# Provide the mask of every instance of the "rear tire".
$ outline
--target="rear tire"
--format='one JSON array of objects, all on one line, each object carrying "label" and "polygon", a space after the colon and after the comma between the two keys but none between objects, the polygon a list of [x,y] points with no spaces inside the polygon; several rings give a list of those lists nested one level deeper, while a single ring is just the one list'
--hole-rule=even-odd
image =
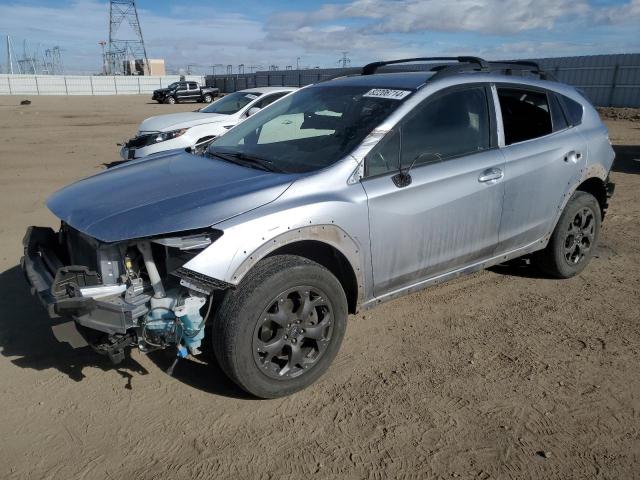
[{"label": "rear tire", "polygon": [[599,236],[601,225],[601,212],[599,204],[594,196],[586,192],[576,191],[567,204],[554,230],[550,240],[546,248],[536,254],[533,258],[537,266],[546,273],[557,278],[569,278],[581,272],[589,262],[593,255]]},{"label": "rear tire", "polygon": [[220,306],[213,324],[213,349],[223,371],[244,390],[260,398],[274,398],[291,394],[303,389],[318,380],[327,369],[337,354],[346,329],[347,303],[345,293],[336,277],[321,265],[301,257],[290,255],[278,255],[261,260],[235,289],[228,291]]}]

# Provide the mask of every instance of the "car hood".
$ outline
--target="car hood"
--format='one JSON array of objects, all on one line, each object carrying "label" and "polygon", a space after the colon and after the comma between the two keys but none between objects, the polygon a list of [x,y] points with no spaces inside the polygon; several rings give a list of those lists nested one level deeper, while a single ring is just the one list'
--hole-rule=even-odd
[{"label": "car hood", "polygon": [[53,194],[47,201],[48,208],[60,219],[79,231],[104,242],[115,242],[209,227],[224,220],[272,202],[284,192],[295,179],[296,175],[267,172],[234,164],[213,158],[183,153],[156,156],[126,163],[70,185]]},{"label": "car hood", "polygon": [[188,128],[202,124],[214,123],[228,121],[235,123],[231,116],[221,114],[194,112],[183,112],[179,113],[156,116],[148,118],[141,123],[139,130],[141,132],[154,132],[172,130],[180,128]]}]

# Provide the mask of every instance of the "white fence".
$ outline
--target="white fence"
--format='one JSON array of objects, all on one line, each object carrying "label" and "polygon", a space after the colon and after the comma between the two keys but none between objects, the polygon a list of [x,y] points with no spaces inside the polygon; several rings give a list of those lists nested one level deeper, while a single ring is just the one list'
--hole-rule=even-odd
[{"label": "white fence", "polygon": [[[0,95],[108,95],[131,94],[148,94],[159,88],[163,88],[172,83],[180,80],[180,76],[106,76],[68,75],[64,76],[50,75],[15,75],[1,74],[0,79]],[[196,81],[203,85],[206,79],[202,76],[185,76],[186,81]]]}]

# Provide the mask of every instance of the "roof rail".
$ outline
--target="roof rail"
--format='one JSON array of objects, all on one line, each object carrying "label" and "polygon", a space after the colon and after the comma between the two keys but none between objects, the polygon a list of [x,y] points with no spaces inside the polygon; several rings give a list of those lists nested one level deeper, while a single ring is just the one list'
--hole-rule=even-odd
[{"label": "roof rail", "polygon": [[527,72],[538,75],[542,80],[555,80],[555,78],[549,73],[543,70],[537,62],[525,60],[520,60],[516,61],[501,61],[489,62],[489,67],[490,71],[500,71],[506,75],[513,75],[514,72]]},{"label": "roof rail", "polygon": [[[364,66],[361,71],[361,75],[370,75],[375,73],[377,69],[383,66],[402,63],[406,63],[422,61],[455,61],[461,64],[473,64],[473,70],[488,71],[489,69],[489,63],[482,58],[470,56],[459,56],[457,57],[423,57],[384,61],[370,63]],[[466,66],[465,70],[469,69],[469,66]]]}]

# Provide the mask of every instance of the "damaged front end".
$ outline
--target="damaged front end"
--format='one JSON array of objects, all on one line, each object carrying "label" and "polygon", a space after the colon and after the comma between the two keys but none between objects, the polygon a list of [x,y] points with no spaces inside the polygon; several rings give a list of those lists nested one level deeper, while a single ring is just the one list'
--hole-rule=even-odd
[{"label": "damaged front end", "polygon": [[226,290],[230,285],[186,269],[182,266],[221,236],[222,232],[210,229],[186,234],[174,234],[163,237],[104,243],[88,236],[63,223],[58,233],[51,228],[30,227],[24,238],[24,256],[20,262],[33,294],[38,296],[51,317],[70,317],[74,319],[80,332],[98,353],[107,355],[115,363],[123,361],[126,347],[137,346],[143,352],[171,347],[177,348],[179,357],[198,354],[204,332],[205,322],[211,308],[214,290]]}]

